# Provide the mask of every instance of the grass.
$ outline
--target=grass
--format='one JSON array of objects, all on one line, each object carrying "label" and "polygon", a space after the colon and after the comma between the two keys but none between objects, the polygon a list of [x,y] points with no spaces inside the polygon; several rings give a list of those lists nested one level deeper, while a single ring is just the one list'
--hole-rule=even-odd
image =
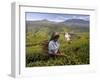
[{"label": "grass", "polygon": [[49,40],[50,36],[48,35],[50,35],[48,30],[47,29],[45,30],[42,29],[42,30],[35,32],[37,33],[28,32],[26,35],[26,67],[42,66],[53,66],[57,65],[55,66],[60,65],[78,65],[89,64],[90,60],[89,62],[89,34],[85,32],[83,33],[76,33],[77,36],[79,36],[79,38],[73,38],[70,43],[66,42],[64,38],[64,35],[62,34],[60,34],[60,40],[59,38],[60,46],[60,50],[67,56],[59,56],[51,57],[47,55],[44,51],[42,47],[44,46],[40,44],[42,43],[46,40]]}]

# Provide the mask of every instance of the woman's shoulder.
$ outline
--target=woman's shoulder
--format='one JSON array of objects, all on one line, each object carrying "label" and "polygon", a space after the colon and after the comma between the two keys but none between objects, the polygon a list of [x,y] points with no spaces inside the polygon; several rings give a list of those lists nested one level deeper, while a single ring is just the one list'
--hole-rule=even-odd
[{"label": "woman's shoulder", "polygon": [[49,41],[50,43],[55,41],[52,40]]},{"label": "woman's shoulder", "polygon": [[50,43],[48,44],[53,44],[55,42],[52,40],[48,42]]}]

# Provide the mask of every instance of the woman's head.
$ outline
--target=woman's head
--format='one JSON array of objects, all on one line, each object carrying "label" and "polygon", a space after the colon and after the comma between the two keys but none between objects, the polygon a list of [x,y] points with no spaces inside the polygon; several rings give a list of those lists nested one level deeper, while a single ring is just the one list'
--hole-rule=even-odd
[{"label": "woman's head", "polygon": [[58,41],[56,40],[58,40],[60,36],[58,32],[53,32],[50,40]]}]

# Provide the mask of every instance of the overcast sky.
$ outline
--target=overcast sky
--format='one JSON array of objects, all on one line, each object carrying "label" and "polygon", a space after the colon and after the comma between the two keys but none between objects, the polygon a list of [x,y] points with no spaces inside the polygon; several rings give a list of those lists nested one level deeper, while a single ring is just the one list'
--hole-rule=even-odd
[{"label": "overcast sky", "polygon": [[58,14],[52,13],[37,13],[31,12],[27,12],[25,13],[26,17],[26,21],[33,21],[46,19],[46,20],[58,22],[62,22],[69,19],[81,19],[89,21],[89,15],[85,15],[73,14],[60,14],[56,13]]}]

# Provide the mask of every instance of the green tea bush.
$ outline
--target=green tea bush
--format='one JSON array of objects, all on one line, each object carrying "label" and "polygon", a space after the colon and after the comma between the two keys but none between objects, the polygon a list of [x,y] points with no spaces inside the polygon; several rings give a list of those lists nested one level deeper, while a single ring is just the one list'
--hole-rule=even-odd
[{"label": "green tea bush", "polygon": [[77,65],[88,64],[90,63],[89,58],[89,34],[85,32],[83,33],[76,33],[74,34],[78,36],[81,38],[74,37],[76,38],[74,38],[69,42],[67,42],[64,38],[64,34],[63,34],[66,30],[67,32],[67,28],[64,32],[64,27],[62,30],[62,32],[61,32],[59,41],[60,45],[60,50],[66,55],[64,56],[56,56],[52,57],[48,55],[47,54],[46,52],[45,54],[42,48],[44,46],[40,45],[46,40],[49,40],[50,38],[50,34],[51,34],[48,28],[41,28],[40,30],[35,32],[36,31],[32,32],[27,32],[26,37],[26,67],[42,66],[55,66],[59,65],[57,66],[61,65],[59,66],[64,65]]}]

